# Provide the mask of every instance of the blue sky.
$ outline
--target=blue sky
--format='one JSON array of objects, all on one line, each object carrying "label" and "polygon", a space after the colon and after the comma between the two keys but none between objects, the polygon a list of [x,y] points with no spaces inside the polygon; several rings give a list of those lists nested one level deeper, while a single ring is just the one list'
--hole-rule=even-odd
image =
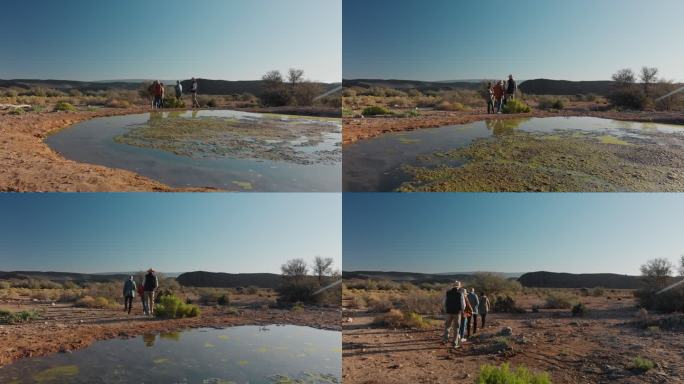
[{"label": "blue sky", "polygon": [[560,1],[522,0],[459,1],[447,0],[344,0],[343,17],[343,34],[344,78],[385,78],[427,80],[502,78],[510,73],[521,79],[545,78],[575,80],[606,80],[618,69],[628,67],[637,70],[645,65],[658,67],[663,78],[684,81],[684,50],[680,49],[684,28],[681,17],[684,12],[684,2],[680,0],[657,0],[645,2],[641,0],[582,0]]},{"label": "blue sky", "polygon": [[285,71],[290,67],[302,68],[309,79],[330,82],[341,81],[342,0],[206,0],[198,1],[176,0],[128,0],[106,1],[78,0],[41,0],[7,1],[0,1],[2,11],[0,15],[0,78],[50,78],[80,80],[142,79],[184,79],[195,77],[234,80],[254,80],[273,68]]},{"label": "blue sky", "polygon": [[650,258],[663,257],[677,263],[684,250],[684,194],[568,194],[564,193],[546,194],[487,194],[451,193],[379,194],[345,193],[343,199],[343,250],[344,270],[374,270],[424,272],[429,273],[478,271],[525,272],[542,270],[558,272],[639,274],[639,266]]},{"label": "blue sky", "polygon": [[241,272],[279,272],[280,265],[289,259],[300,257],[311,261],[316,255],[335,258],[335,268],[341,269],[341,194],[201,194],[117,193],[71,194],[54,193],[50,194],[0,194],[0,270],[51,270],[71,272],[115,272],[134,271],[153,267],[159,271],[178,272],[201,270],[236,273]]}]

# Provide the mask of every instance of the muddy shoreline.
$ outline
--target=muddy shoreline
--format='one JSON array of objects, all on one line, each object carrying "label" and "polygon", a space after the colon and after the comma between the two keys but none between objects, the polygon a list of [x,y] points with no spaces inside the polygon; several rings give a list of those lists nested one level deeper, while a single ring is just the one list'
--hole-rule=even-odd
[{"label": "muddy shoreline", "polygon": [[422,115],[418,117],[388,117],[366,118],[343,118],[343,145],[351,144],[357,141],[373,138],[385,133],[408,131],[425,128],[433,128],[451,125],[464,124],[493,119],[497,120],[536,117],[593,117],[627,121],[659,123],[684,125],[684,114],[680,112],[632,112],[596,111],[577,109],[570,109],[562,111],[554,112],[536,110],[530,113],[518,114],[487,114],[482,111],[455,112],[433,111],[421,111]]},{"label": "muddy shoreline", "polygon": [[[0,174],[0,192],[196,192],[219,191],[218,189],[206,187],[176,188],[127,170],[112,168],[69,160],[50,148],[44,141],[47,136],[78,123],[94,118],[146,113],[152,111],[148,106],[121,109],[105,108],[93,111],[27,113],[22,115],[0,114],[0,166],[3,170]],[[237,109],[238,110],[261,113],[275,112],[268,109],[251,109]],[[294,114],[298,110],[283,110],[277,112],[283,114]],[[304,115],[308,111],[299,111]],[[175,110],[168,108],[165,112]]]},{"label": "muddy shoreline", "polygon": [[75,308],[69,306],[45,306],[46,311],[44,317],[29,323],[13,325],[0,325],[0,339],[4,340],[0,348],[0,367],[24,358],[44,356],[53,353],[68,353],[73,350],[85,348],[97,341],[119,338],[131,338],[145,334],[173,332],[195,328],[221,328],[246,325],[292,325],[307,326],[319,329],[341,331],[340,318],[340,310],[332,308],[306,308],[297,310],[237,308],[237,313],[213,307],[201,307],[202,313],[199,317],[169,320],[161,320],[143,317],[139,309],[129,316],[120,310]]}]

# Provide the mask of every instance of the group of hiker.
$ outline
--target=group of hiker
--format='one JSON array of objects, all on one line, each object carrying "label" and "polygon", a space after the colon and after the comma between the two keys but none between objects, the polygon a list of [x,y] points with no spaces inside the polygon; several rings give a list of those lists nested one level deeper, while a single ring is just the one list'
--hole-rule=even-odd
[{"label": "group of hiker", "polygon": [[487,88],[484,95],[487,102],[487,113],[502,113],[503,108],[507,101],[514,99],[517,88],[517,84],[512,75],[508,75],[508,80],[500,80],[492,85],[492,81],[488,83]]},{"label": "group of hiker", "polygon": [[154,316],[154,308],[155,292],[159,286],[159,282],[154,270],[150,268],[145,274],[139,284],[136,284],[134,276],[131,275],[128,280],[125,281],[123,287],[124,304],[125,306],[124,311],[130,314],[132,309],[133,301],[136,294],[140,297],[142,302],[143,314],[150,317]]},{"label": "group of hiker", "polygon": [[[160,109],[165,107],[164,103],[165,97],[165,87],[164,83],[156,79],[148,88],[149,93],[153,96],[152,107],[156,109]],[[191,80],[191,85],[190,92],[192,96],[192,108],[198,107],[199,109],[200,105],[197,99],[198,87],[198,81],[194,76]],[[183,88],[181,83],[178,79],[174,88],[175,93],[175,97],[179,102],[182,98]]]},{"label": "group of hiker", "polygon": [[459,281],[455,281],[445,295],[443,304],[446,315],[445,328],[443,338],[443,343],[448,344],[450,339],[450,335],[453,327],[454,337],[453,342],[454,348],[458,348],[465,341],[477,332],[478,325],[477,322],[479,316],[481,320],[481,328],[485,328],[486,317],[490,309],[490,301],[486,294],[478,296],[473,287],[469,292],[463,287]]}]

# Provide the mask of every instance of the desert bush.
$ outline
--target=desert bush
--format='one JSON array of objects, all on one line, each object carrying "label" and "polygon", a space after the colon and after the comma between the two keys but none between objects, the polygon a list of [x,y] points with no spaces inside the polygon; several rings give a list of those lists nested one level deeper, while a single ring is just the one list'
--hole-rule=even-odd
[{"label": "desert bush", "polygon": [[390,309],[389,311],[374,318],[373,323],[374,325],[385,326],[392,328],[408,328],[421,329],[429,327],[430,324],[420,315],[412,312],[403,312],[396,309]]},{"label": "desert bush", "polygon": [[27,322],[33,320],[40,318],[39,314],[36,310],[15,312],[8,311],[4,310],[0,310],[0,324],[14,324]]},{"label": "desert bush", "polygon": [[591,295],[595,297],[599,297],[604,295],[605,291],[606,290],[602,287],[594,287],[590,292]]},{"label": "desert bush", "polygon": [[368,116],[383,115],[387,115],[392,114],[390,110],[384,107],[378,106],[369,106],[365,108],[364,108],[362,112],[362,115]]},{"label": "desert bush", "polygon": [[585,315],[587,311],[587,310],[586,306],[582,303],[578,303],[572,307],[571,312],[573,316],[576,316],[581,317]]},{"label": "desert bush", "polygon": [[538,108],[546,110],[551,109],[562,110],[564,107],[564,101],[558,98],[550,98],[546,97],[541,99],[538,103]]},{"label": "desert bush", "polygon": [[506,114],[527,113],[531,111],[531,109],[529,106],[519,99],[513,99],[507,101],[501,111]]},{"label": "desert bush", "polygon": [[206,106],[212,108],[214,108],[218,106],[217,100],[215,98],[211,98],[206,102]]},{"label": "desert bush", "polygon": [[109,308],[117,305],[111,302],[106,298],[101,296],[94,298],[91,296],[86,295],[76,301],[75,305],[76,307],[95,308]]},{"label": "desert bush", "polygon": [[377,312],[386,312],[394,308],[393,303],[385,296],[371,295],[366,296],[367,307],[371,309],[372,311]]},{"label": "desert bush", "polygon": [[516,293],[522,291],[522,286],[517,280],[508,279],[504,276],[499,274],[487,272],[479,272],[473,275],[470,285],[479,293],[485,293],[489,295],[496,295]]},{"label": "desert bush", "polygon": [[355,308],[359,309],[363,309],[367,307],[368,303],[362,295],[353,295],[351,299],[351,305]]},{"label": "desert bush", "polygon": [[530,372],[525,366],[518,366],[513,372],[507,362],[498,367],[490,365],[483,365],[480,369],[479,375],[474,382],[478,384],[551,384],[551,380],[547,372],[536,373]]},{"label": "desert bush", "polygon": [[636,357],[632,362],[632,363],[629,368],[631,370],[645,372],[650,370],[654,368],[655,366],[654,362],[648,359],[640,357]]},{"label": "desert bush", "polygon": [[427,292],[420,290],[416,290],[406,294],[403,298],[402,307],[405,311],[423,314],[437,314],[441,313],[443,304],[442,296],[441,292]]},{"label": "desert bush", "polygon": [[640,305],[646,309],[669,313],[674,312],[684,312],[684,286],[681,285],[659,294],[658,294],[656,289],[650,289],[646,288],[636,291],[635,294]]},{"label": "desert bush", "polygon": [[27,112],[22,108],[14,108],[8,113],[11,115],[23,115]]},{"label": "desert bush", "polygon": [[613,91],[608,97],[612,105],[619,108],[634,110],[642,110],[648,107],[649,103],[649,100],[641,90],[636,88],[623,88]]},{"label": "desert bush", "polygon": [[128,108],[132,105],[126,100],[114,99],[109,99],[105,102],[105,106],[111,108]]},{"label": "desert bush", "polygon": [[178,99],[174,97],[165,97],[164,100],[164,106],[167,108],[185,108],[185,103],[182,99]]},{"label": "desert bush", "polygon": [[259,96],[260,103],[264,106],[268,107],[272,107],[283,106],[291,104],[291,95],[287,90],[283,88],[284,89],[275,89],[269,90],[262,92]]},{"label": "desert bush", "polygon": [[462,111],[466,109],[464,105],[462,103],[456,102],[452,102],[444,100],[444,101],[439,102],[435,107],[435,109],[445,111]]},{"label": "desert bush", "polygon": [[545,303],[545,307],[549,309],[569,309],[573,307],[578,301],[577,296],[564,292],[551,292],[546,298]]},{"label": "desert bush", "polygon": [[217,298],[217,304],[221,306],[224,306],[229,305],[230,301],[229,295],[223,294]]},{"label": "desert bush", "polygon": [[524,313],[526,312],[523,308],[518,307],[514,299],[509,296],[496,296],[492,303],[493,312],[508,313]]},{"label": "desert bush", "polygon": [[155,307],[154,311],[155,317],[170,319],[190,317],[197,317],[200,313],[199,307],[191,304],[187,304],[174,295],[165,295],[160,297],[158,302]]},{"label": "desert bush", "polygon": [[54,110],[57,111],[66,111],[71,112],[76,111],[76,109],[71,103],[65,102],[59,102],[55,105]]}]

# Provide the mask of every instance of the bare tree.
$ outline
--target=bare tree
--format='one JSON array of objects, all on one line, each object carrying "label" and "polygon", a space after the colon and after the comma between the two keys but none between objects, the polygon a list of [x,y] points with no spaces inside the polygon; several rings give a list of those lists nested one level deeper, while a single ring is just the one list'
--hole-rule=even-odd
[{"label": "bare tree", "polygon": [[333,258],[323,258],[317,255],[314,260],[313,267],[313,272],[318,278],[319,283],[321,283],[324,277],[330,274],[332,270]]},{"label": "bare tree", "polygon": [[268,89],[273,89],[282,86],[283,82],[283,77],[279,70],[273,70],[266,73],[261,79],[267,84],[265,84]]},{"label": "bare tree", "polygon": [[644,89],[645,96],[649,96],[650,85],[656,82],[656,76],[658,72],[658,69],[654,67],[649,67],[643,66],[641,69],[640,78],[642,82]]},{"label": "bare tree", "polygon": [[292,94],[294,95],[297,84],[303,82],[304,71],[300,69],[296,69],[292,68],[288,70],[288,82],[290,85]]},{"label": "bare tree", "polygon": [[680,276],[684,276],[684,255],[681,255],[680,261],[680,265],[679,270]]},{"label": "bare tree", "polygon": [[613,82],[614,80],[620,88],[625,88],[631,87],[634,82],[636,77],[633,71],[629,68],[625,68],[618,71],[612,75]]},{"label": "bare tree", "polygon": [[673,265],[669,260],[662,258],[656,258],[650,260],[640,268],[642,276],[649,286],[659,288],[665,287],[667,285],[669,278],[672,274]]},{"label": "bare tree", "polygon": [[285,277],[291,278],[295,280],[299,280],[308,274],[308,265],[304,260],[300,258],[295,259],[288,260],[285,264],[281,265],[281,269],[282,273]]}]

